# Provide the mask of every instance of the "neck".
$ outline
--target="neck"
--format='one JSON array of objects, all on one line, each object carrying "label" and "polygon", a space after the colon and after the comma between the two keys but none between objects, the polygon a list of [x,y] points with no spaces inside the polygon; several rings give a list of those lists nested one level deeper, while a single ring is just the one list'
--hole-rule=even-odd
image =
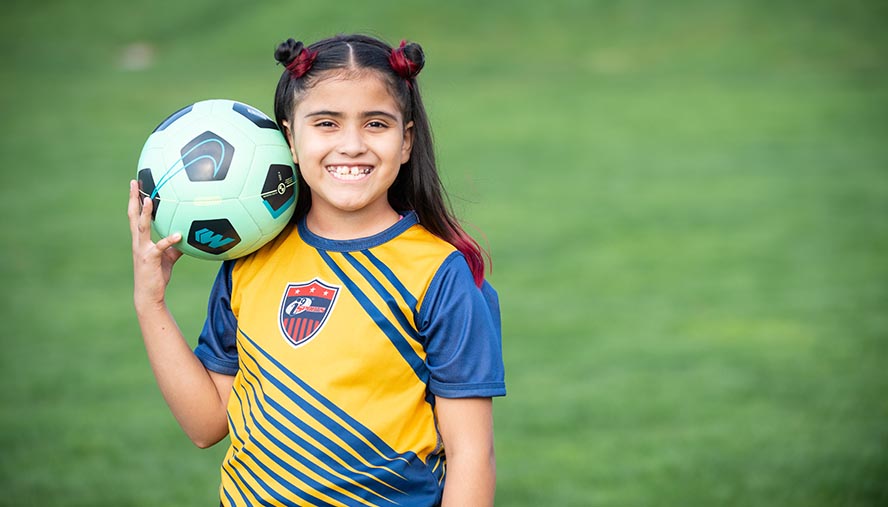
[{"label": "neck", "polygon": [[386,203],[384,208],[373,210],[346,211],[335,209],[324,209],[323,205],[319,206],[313,204],[306,217],[306,225],[311,232],[319,236],[333,240],[345,240],[362,238],[372,236],[385,230],[399,221],[400,215]]}]

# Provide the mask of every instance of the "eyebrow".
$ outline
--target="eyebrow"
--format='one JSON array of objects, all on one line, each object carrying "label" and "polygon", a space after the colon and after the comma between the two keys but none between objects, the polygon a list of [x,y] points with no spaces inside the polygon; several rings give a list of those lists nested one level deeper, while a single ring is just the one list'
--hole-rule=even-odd
[{"label": "eyebrow", "polygon": [[[337,118],[341,118],[345,116],[343,113],[329,110],[321,110],[306,114],[305,117],[307,118],[319,116],[327,116]],[[381,116],[389,118],[393,121],[398,121],[399,119],[391,113],[379,110],[380,111],[369,111],[361,113],[360,117],[365,118]]]}]

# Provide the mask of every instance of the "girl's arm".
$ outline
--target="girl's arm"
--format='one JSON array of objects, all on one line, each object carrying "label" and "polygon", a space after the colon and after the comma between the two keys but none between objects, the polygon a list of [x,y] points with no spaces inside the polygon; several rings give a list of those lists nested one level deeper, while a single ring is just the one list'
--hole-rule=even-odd
[{"label": "girl's arm", "polygon": [[182,238],[178,234],[162,239],[155,244],[150,238],[151,200],[147,198],[143,200],[140,211],[140,194],[137,182],[131,180],[128,208],[128,215],[131,229],[134,270],[134,303],[149,361],[160,389],[173,414],[190,439],[200,448],[209,447],[225,437],[228,431],[226,408],[234,377],[208,371],[194,354],[178,327],[165,302],[165,291],[170,279],[172,267],[182,254],[171,246]]},{"label": "girl's arm", "polygon": [[445,449],[447,462],[445,486],[442,507],[482,506],[493,506],[496,477],[493,432],[492,399],[488,398],[476,398],[452,399],[437,397],[436,408],[439,426]]}]

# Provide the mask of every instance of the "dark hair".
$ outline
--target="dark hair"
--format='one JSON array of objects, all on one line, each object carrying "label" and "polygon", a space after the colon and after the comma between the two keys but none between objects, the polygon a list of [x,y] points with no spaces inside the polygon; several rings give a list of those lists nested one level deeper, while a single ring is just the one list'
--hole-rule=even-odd
[{"label": "dark hair", "polygon": [[[437,172],[431,130],[416,79],[426,60],[420,44],[403,42],[397,50],[375,38],[363,35],[338,35],[315,43],[307,47],[292,38],[282,42],[275,51],[275,59],[286,67],[281,76],[276,89],[274,107],[275,118],[282,132],[287,132],[283,122],[293,125],[292,118],[296,105],[305,93],[321,79],[326,71],[337,70],[349,71],[374,70],[384,79],[392,96],[399,105],[406,124],[413,122],[413,144],[409,160],[401,166],[398,176],[388,191],[388,199],[391,206],[398,211],[414,210],[423,226],[432,233],[450,243],[464,254],[478,287],[483,283],[486,254],[472,237],[465,232],[452,212],[450,204]],[[311,192],[297,169],[298,196],[293,220],[301,220],[311,207]],[[293,140],[287,135],[287,143]]]}]

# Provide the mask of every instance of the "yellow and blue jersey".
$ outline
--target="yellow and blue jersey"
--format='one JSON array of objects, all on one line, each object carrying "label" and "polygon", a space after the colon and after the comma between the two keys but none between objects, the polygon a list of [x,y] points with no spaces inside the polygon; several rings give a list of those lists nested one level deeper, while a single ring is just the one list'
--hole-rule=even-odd
[{"label": "yellow and blue jersey", "polygon": [[479,290],[461,252],[423,228],[411,212],[386,231],[371,237],[344,241],[324,239],[310,232],[302,221],[250,256],[223,264],[212,290],[207,319],[195,353],[209,370],[235,376],[228,407],[231,446],[222,464],[221,500],[224,505],[342,505],[353,506],[435,505],[440,502],[446,470],[445,452],[435,422],[435,398],[488,397],[505,395],[499,308],[496,292],[486,281]]}]

